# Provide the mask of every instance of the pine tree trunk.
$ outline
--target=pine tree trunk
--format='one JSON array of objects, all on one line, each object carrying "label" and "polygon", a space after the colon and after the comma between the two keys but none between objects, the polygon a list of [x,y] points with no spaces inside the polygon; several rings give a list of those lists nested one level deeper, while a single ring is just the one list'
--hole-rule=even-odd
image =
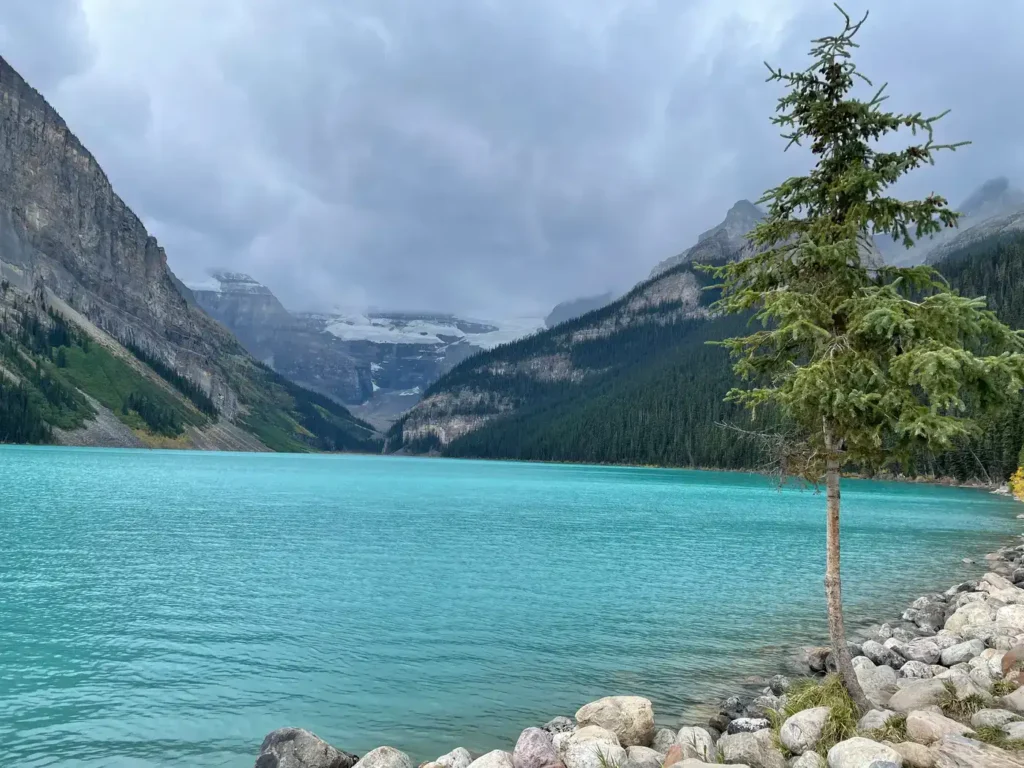
[{"label": "pine tree trunk", "polygon": [[828,456],[826,467],[827,507],[827,548],[825,586],[829,629],[833,656],[847,691],[862,714],[872,708],[863,691],[856,676],[846,638],[842,599],[840,561],[840,461],[831,436],[826,432]]}]

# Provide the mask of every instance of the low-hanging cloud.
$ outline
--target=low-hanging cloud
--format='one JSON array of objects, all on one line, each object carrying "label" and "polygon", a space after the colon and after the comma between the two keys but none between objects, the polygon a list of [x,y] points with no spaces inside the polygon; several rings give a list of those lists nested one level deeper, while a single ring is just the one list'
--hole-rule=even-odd
[{"label": "low-hanging cloud", "polygon": [[[297,310],[358,303],[400,308],[448,310],[487,317],[545,313],[557,300],[627,286],[717,222],[735,199],[755,196],[808,163],[800,152],[788,153],[769,121],[779,90],[765,83],[764,59],[790,67],[803,67],[810,38],[834,31],[841,20],[832,5],[818,0],[515,0],[146,0],[0,0],[0,52],[48,97],[106,169],[116,188],[166,246],[171,267],[188,282],[215,265],[251,272]],[[987,177],[1005,174],[1024,183],[1024,151],[1017,83],[1024,59],[1015,35],[1024,25],[1024,4],[982,0],[968,7],[952,0],[928,4],[878,3],[863,32],[858,61],[867,75],[891,80],[892,106],[925,111],[953,108],[940,137],[975,142],[905,184],[906,194],[938,191],[958,200]],[[847,10],[861,13],[867,4],[859,0]]]}]

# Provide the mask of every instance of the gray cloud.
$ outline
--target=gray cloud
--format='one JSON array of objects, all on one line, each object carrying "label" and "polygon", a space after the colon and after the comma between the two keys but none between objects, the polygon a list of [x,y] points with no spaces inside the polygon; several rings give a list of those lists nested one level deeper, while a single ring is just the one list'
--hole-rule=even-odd
[{"label": "gray cloud", "polygon": [[[736,198],[751,197],[807,165],[806,155],[782,152],[783,143],[769,122],[779,90],[764,83],[763,58],[790,67],[802,66],[811,37],[834,30],[839,16],[821,0],[660,0],[305,0],[157,0],[131,5],[103,0],[28,3],[0,0],[0,49],[57,107],[106,168],[116,187],[166,245],[172,267],[187,281],[215,264],[250,271],[296,308],[365,303],[395,307],[448,309],[483,316],[542,313],[559,299],[628,285],[718,221]],[[1024,181],[1017,82],[1024,60],[1015,32],[1024,27],[1024,5],[985,0],[972,7],[944,0],[922,17],[918,3],[879,3],[862,35],[860,63],[867,75],[890,78],[894,105],[928,111],[953,107],[942,134],[976,144],[904,184],[907,195],[937,190],[957,200],[986,177],[1003,173]]]}]

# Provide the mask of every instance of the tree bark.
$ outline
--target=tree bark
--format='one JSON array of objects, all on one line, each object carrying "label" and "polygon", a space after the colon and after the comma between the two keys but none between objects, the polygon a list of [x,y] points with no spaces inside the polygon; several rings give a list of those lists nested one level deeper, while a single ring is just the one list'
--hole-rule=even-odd
[{"label": "tree bark", "polygon": [[825,587],[829,629],[833,656],[844,685],[862,715],[872,708],[856,676],[846,638],[842,597],[840,563],[840,457],[831,435],[826,430],[826,447],[828,454],[826,465],[827,511],[827,546]]}]

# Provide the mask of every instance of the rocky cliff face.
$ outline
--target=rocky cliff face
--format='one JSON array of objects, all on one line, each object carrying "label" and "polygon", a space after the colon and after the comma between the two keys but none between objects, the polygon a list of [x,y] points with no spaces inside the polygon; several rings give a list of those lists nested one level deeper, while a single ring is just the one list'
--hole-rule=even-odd
[{"label": "rocky cliff face", "polygon": [[618,297],[613,293],[609,292],[601,295],[583,297],[559,303],[552,310],[545,318],[544,323],[546,328],[551,328],[605,306],[609,304]]},{"label": "rocky cliff face", "polygon": [[535,324],[502,325],[464,319],[448,314],[397,312],[353,312],[313,313],[289,312],[268,289],[247,275],[214,271],[211,283],[189,288],[199,306],[235,333],[249,352],[292,381],[325,394],[353,408],[356,413],[377,425],[386,425],[418,402],[426,388],[445,372],[474,353],[533,331]]},{"label": "rocky cliff face", "polygon": [[213,362],[220,355],[241,352],[234,339],[207,316],[188,307],[167,266],[165,252],[114,190],[100,166],[38,92],[33,89],[0,57],[0,257],[4,277],[17,286],[34,291],[44,286],[117,340],[129,340],[156,353],[208,390],[221,412],[230,420],[238,411],[237,395]]},{"label": "rocky cliff face", "polygon": [[749,250],[747,237],[764,215],[760,209],[748,200],[740,200],[732,206],[721,223],[700,235],[697,244],[677,255],[660,262],[652,271],[650,276],[655,277],[681,264],[696,262],[706,262],[727,260],[737,258],[745,251]]},{"label": "rocky cliff face", "polygon": [[[195,435],[191,447],[218,447],[218,437],[234,423],[283,449],[297,449],[316,442],[315,423],[332,433],[318,446],[338,448],[348,445],[363,448],[372,433],[339,406],[326,425],[300,390],[291,389],[254,361],[226,328],[208,316],[170,271],[164,251],[112,187],[101,167],[52,107],[4,59],[0,57],[0,276],[22,303],[22,308],[43,313],[57,306],[61,314],[148,378],[183,377],[208,395],[219,419],[206,436]],[[150,364],[165,371],[158,377]],[[236,447],[235,440],[220,447]]]}]

